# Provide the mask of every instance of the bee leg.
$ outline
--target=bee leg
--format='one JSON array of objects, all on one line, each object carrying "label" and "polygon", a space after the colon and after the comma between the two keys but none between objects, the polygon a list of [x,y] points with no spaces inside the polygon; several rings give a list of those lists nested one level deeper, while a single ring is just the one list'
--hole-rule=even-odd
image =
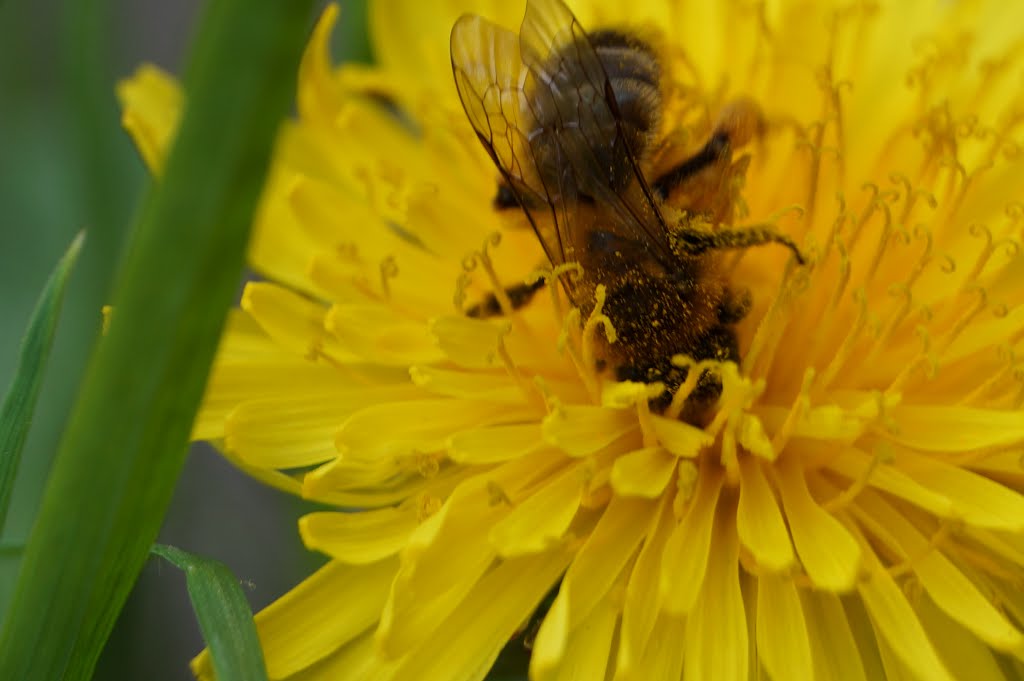
[{"label": "bee leg", "polygon": [[[528,303],[533,297],[535,293],[545,285],[545,279],[540,279],[530,283],[522,283],[507,287],[504,290],[512,306],[512,310],[518,309]],[[502,315],[503,311],[499,299],[494,293],[490,293],[479,302],[465,310],[466,316],[474,318],[487,318]]]},{"label": "bee leg", "polygon": [[682,257],[699,255],[708,251],[745,248],[772,243],[784,245],[792,251],[799,265],[805,265],[805,258],[796,244],[787,236],[776,231],[769,225],[754,225],[749,227],[716,229],[712,231],[683,227],[672,232],[670,239],[673,250]]},{"label": "bee leg", "polygon": [[666,200],[672,190],[688,179],[717,162],[731,155],[731,147],[728,134],[724,132],[716,132],[698,152],[655,181],[652,186],[662,200]]}]

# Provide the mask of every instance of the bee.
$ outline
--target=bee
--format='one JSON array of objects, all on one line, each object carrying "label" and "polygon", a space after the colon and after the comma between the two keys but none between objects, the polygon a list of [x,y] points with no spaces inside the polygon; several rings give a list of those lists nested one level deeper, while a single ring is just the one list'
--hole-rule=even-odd
[{"label": "bee", "polygon": [[[664,410],[688,371],[673,364],[672,357],[682,354],[697,360],[739,361],[739,350],[735,328],[751,307],[750,293],[733,291],[717,267],[719,251],[775,243],[788,247],[800,265],[804,262],[798,247],[787,237],[765,226],[733,227],[736,198],[750,157],[733,160],[733,151],[761,133],[764,122],[755,104],[742,99],[725,106],[706,143],[695,153],[661,174],[654,174],[652,156],[659,142],[664,94],[660,61],[654,49],[639,37],[617,29],[586,32],[562,0],[528,0],[518,35],[475,15],[462,15],[451,32],[451,57],[455,82],[466,115],[501,176],[494,204],[498,209],[523,211],[553,267],[575,262],[583,271],[578,278],[561,278],[562,287],[584,319],[595,309],[598,286],[604,286],[602,312],[610,319],[618,339],[601,345],[596,369],[609,372],[619,381],[662,382],[666,390],[650,404]],[[696,422],[721,393],[721,383],[711,372],[701,374],[682,418]],[[540,285],[521,284],[507,290],[514,305],[524,304]],[[467,310],[467,315],[483,317],[501,312],[494,296]]]}]

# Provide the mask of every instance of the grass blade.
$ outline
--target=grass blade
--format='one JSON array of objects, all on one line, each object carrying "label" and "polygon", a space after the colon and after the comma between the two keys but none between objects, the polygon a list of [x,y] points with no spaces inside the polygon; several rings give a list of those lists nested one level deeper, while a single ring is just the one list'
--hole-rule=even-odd
[{"label": "grass blade", "polygon": [[188,102],[160,184],[145,203],[113,297],[114,315],[92,358],[48,481],[41,508],[27,546],[0,642],[0,679],[84,681],[90,677],[99,654],[156,537],[185,458],[188,435],[224,319],[240,279],[251,218],[264,181],[275,132],[293,100],[295,76],[314,0],[248,3],[244,0],[210,0],[192,50],[184,83]]},{"label": "grass blade", "polygon": [[80,251],[85,233],[79,232],[51,274],[35,307],[22,343],[19,360],[13,381],[0,409],[0,534],[4,526],[14,481],[41,387],[54,336],[68,278]]},{"label": "grass blade", "polygon": [[217,561],[194,555],[172,546],[155,544],[151,552],[165,559],[185,572],[187,590],[204,639],[210,651],[217,681],[265,681],[267,675],[262,652],[249,606],[237,579],[225,565]]}]

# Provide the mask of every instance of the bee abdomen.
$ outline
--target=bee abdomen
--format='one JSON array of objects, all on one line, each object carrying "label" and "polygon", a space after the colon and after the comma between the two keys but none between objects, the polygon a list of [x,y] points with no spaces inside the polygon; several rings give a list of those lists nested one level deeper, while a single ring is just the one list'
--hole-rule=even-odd
[{"label": "bee abdomen", "polygon": [[638,156],[644,155],[658,127],[661,107],[660,78],[660,66],[651,47],[634,36],[611,30],[603,30],[590,35],[591,42],[607,74],[623,121],[629,128],[627,132],[633,153]]}]

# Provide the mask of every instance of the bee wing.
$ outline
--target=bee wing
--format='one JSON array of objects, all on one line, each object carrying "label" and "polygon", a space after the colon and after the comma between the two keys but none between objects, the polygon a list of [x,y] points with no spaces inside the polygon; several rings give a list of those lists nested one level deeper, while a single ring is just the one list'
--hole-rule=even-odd
[{"label": "bee wing", "polygon": [[[649,255],[667,265],[672,262],[665,223],[623,133],[623,121],[607,74],[585,32],[562,0],[528,0],[519,36],[476,15],[465,15],[456,22],[451,35],[451,57],[456,85],[464,108],[474,130],[521,205],[553,265],[576,260],[588,245],[580,242],[596,227],[648,251]],[[627,163],[608,164],[609,153]],[[596,220],[594,206],[600,206],[601,220]],[[568,288],[569,296],[575,298],[573,287]]]},{"label": "bee wing", "polygon": [[466,114],[477,135],[525,212],[553,266],[566,263],[565,246],[560,235],[568,230],[559,229],[559,223],[566,225],[571,218],[558,213],[567,202],[563,198],[555,199],[538,179],[537,165],[529,139],[529,131],[535,129],[535,122],[526,103],[526,91],[529,72],[521,61],[519,36],[476,15],[464,15],[456,22],[451,34],[451,58],[456,86]]},{"label": "bee wing", "polygon": [[[609,77],[591,41],[569,8],[560,0],[528,0],[519,36],[521,59],[529,75],[525,84],[533,110],[558,111],[560,119],[574,122],[569,125],[558,125],[546,138],[554,138],[571,168],[570,182],[578,195],[585,196],[602,206],[607,220],[600,225],[601,229],[645,249],[649,256],[668,266],[675,260],[667,240],[668,228],[652,192],[627,141],[625,126]],[[617,156],[624,163],[609,163],[608,158]]]}]

